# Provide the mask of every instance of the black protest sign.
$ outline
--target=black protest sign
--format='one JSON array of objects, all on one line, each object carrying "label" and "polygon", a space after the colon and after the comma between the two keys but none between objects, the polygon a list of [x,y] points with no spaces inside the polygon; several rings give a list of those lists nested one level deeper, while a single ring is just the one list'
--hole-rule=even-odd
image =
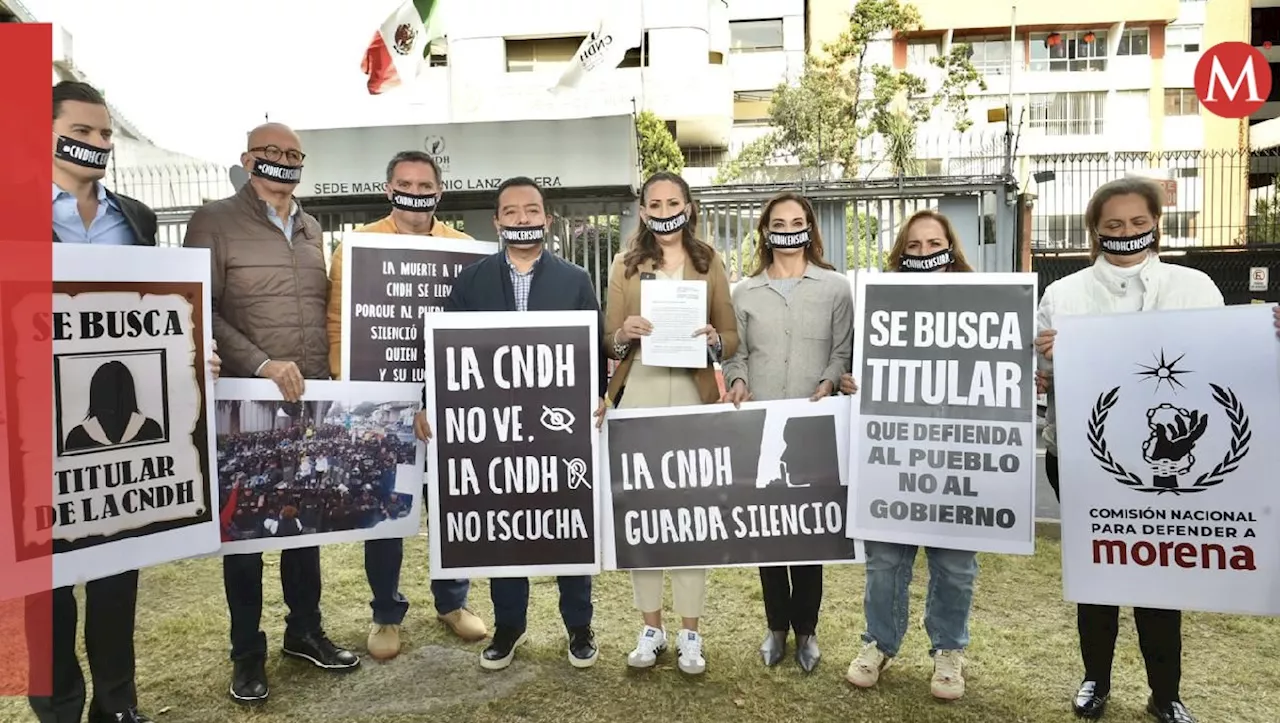
[{"label": "black protest sign", "polygon": [[465,320],[472,328],[434,328],[429,333],[434,370],[428,402],[435,434],[434,459],[428,464],[432,487],[432,576],[466,569],[466,576],[521,576],[531,574],[583,574],[599,570],[596,537],[596,434],[593,415],[598,392],[594,325],[506,326],[503,321],[528,316],[527,312],[448,314],[449,321]]},{"label": "black protest sign", "polygon": [[466,267],[497,249],[496,244],[431,237],[392,235],[349,234],[344,245],[343,341],[343,378],[351,381],[424,382],[422,327],[425,314],[441,310],[451,291],[453,279]]},{"label": "black protest sign", "polygon": [[1034,551],[1035,403],[1033,356],[1035,281],[1027,275],[990,275],[991,283],[947,283],[949,275],[934,274],[908,285],[897,278],[864,283],[861,290],[859,336],[855,351],[855,369],[861,368],[860,388],[852,403],[857,404],[851,532],[862,539],[982,551],[1028,554]]},{"label": "black protest sign", "polygon": [[617,569],[696,567],[855,561],[856,544],[845,536],[845,508],[847,492],[840,479],[840,455],[845,447],[837,431],[848,407],[838,398],[816,403],[798,400],[744,404],[740,409],[721,407],[693,414],[671,409],[628,410],[609,416],[607,441],[614,554]]}]

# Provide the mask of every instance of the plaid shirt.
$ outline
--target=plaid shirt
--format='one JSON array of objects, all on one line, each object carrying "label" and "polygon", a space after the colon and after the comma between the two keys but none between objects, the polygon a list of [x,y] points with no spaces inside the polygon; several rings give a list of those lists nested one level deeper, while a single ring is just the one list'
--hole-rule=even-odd
[{"label": "plaid shirt", "polygon": [[512,264],[509,256],[505,257],[508,267],[514,295],[516,310],[522,312],[528,310],[528,301],[533,275],[541,258],[541,254],[526,273],[522,273]]}]

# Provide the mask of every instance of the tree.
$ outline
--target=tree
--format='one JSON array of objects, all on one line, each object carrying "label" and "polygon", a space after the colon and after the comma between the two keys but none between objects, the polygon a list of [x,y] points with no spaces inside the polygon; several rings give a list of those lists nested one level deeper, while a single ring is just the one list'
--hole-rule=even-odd
[{"label": "tree", "polygon": [[684,159],[676,140],[668,129],[666,123],[656,116],[652,111],[644,110],[636,117],[636,129],[639,141],[639,154],[643,178],[647,178],[658,172],[663,171],[679,174],[684,170]]},{"label": "tree", "polygon": [[846,269],[883,268],[887,254],[880,249],[879,236],[879,221],[875,216],[858,212],[851,206],[846,208]]},{"label": "tree", "polygon": [[932,95],[925,80],[907,71],[866,62],[871,43],[885,34],[896,36],[921,30],[920,12],[912,5],[895,0],[859,0],[852,10],[848,26],[835,42],[824,44],[825,55],[807,59],[803,73],[794,86],[784,82],[776,87],[770,107],[771,132],[745,147],[719,169],[716,183],[789,180],[777,162],[784,161],[817,171],[818,179],[856,176],[860,162],[860,142],[874,134],[902,133],[909,128],[912,138],[920,125],[928,121],[937,107],[944,104],[953,115],[956,130],[965,131],[973,124],[967,116],[970,85],[986,90],[986,83],[970,62],[971,46],[955,43],[947,54],[930,59],[945,79]]}]

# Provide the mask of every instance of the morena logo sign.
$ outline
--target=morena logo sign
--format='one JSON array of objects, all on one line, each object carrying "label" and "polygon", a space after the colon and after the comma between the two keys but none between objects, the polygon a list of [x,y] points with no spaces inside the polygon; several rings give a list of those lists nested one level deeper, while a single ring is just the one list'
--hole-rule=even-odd
[{"label": "morena logo sign", "polygon": [[1270,66],[1263,52],[1249,44],[1241,42],[1227,42],[1214,45],[1204,51],[1196,66],[1194,77],[1194,89],[1201,104],[1209,112],[1221,117],[1235,119],[1245,118],[1257,111],[1265,104],[1272,88],[1272,75]]}]

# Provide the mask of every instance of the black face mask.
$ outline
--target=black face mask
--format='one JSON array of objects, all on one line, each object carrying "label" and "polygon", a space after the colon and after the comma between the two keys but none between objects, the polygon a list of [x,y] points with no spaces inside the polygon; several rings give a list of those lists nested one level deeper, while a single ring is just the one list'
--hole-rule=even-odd
[{"label": "black face mask", "polygon": [[649,217],[647,223],[650,229],[656,234],[672,234],[684,228],[688,222],[689,218],[687,212],[683,211],[674,216],[666,218],[657,218]]},{"label": "black face mask", "polygon": [[543,226],[503,226],[499,233],[500,240],[504,245],[521,248],[528,248],[544,242],[546,230]]},{"label": "black face mask", "polygon": [[1100,249],[1105,253],[1123,256],[1138,254],[1148,250],[1154,245],[1158,238],[1157,231],[1153,229],[1144,233],[1126,237],[1119,237],[1099,235],[1098,240]]},{"label": "black face mask", "polygon": [[392,191],[391,202],[394,208],[404,211],[428,213],[434,211],[439,201],[440,196],[436,194],[430,195],[419,195],[396,191]]},{"label": "black face mask", "polygon": [[789,249],[802,248],[808,246],[812,241],[808,227],[802,230],[794,232],[770,232],[767,236],[767,241],[770,247],[778,249]]},{"label": "black face mask", "polygon": [[904,255],[900,258],[899,267],[899,272],[932,272],[944,267],[948,266],[954,262],[954,256],[951,249],[947,248],[926,256],[908,256]]},{"label": "black face mask", "polygon": [[291,185],[301,182],[302,166],[284,166],[261,159],[255,159],[252,171],[253,175],[263,179]]},{"label": "black face mask", "polygon": [[63,136],[57,136],[54,157],[82,167],[103,170],[107,168],[111,150],[94,146]]}]

